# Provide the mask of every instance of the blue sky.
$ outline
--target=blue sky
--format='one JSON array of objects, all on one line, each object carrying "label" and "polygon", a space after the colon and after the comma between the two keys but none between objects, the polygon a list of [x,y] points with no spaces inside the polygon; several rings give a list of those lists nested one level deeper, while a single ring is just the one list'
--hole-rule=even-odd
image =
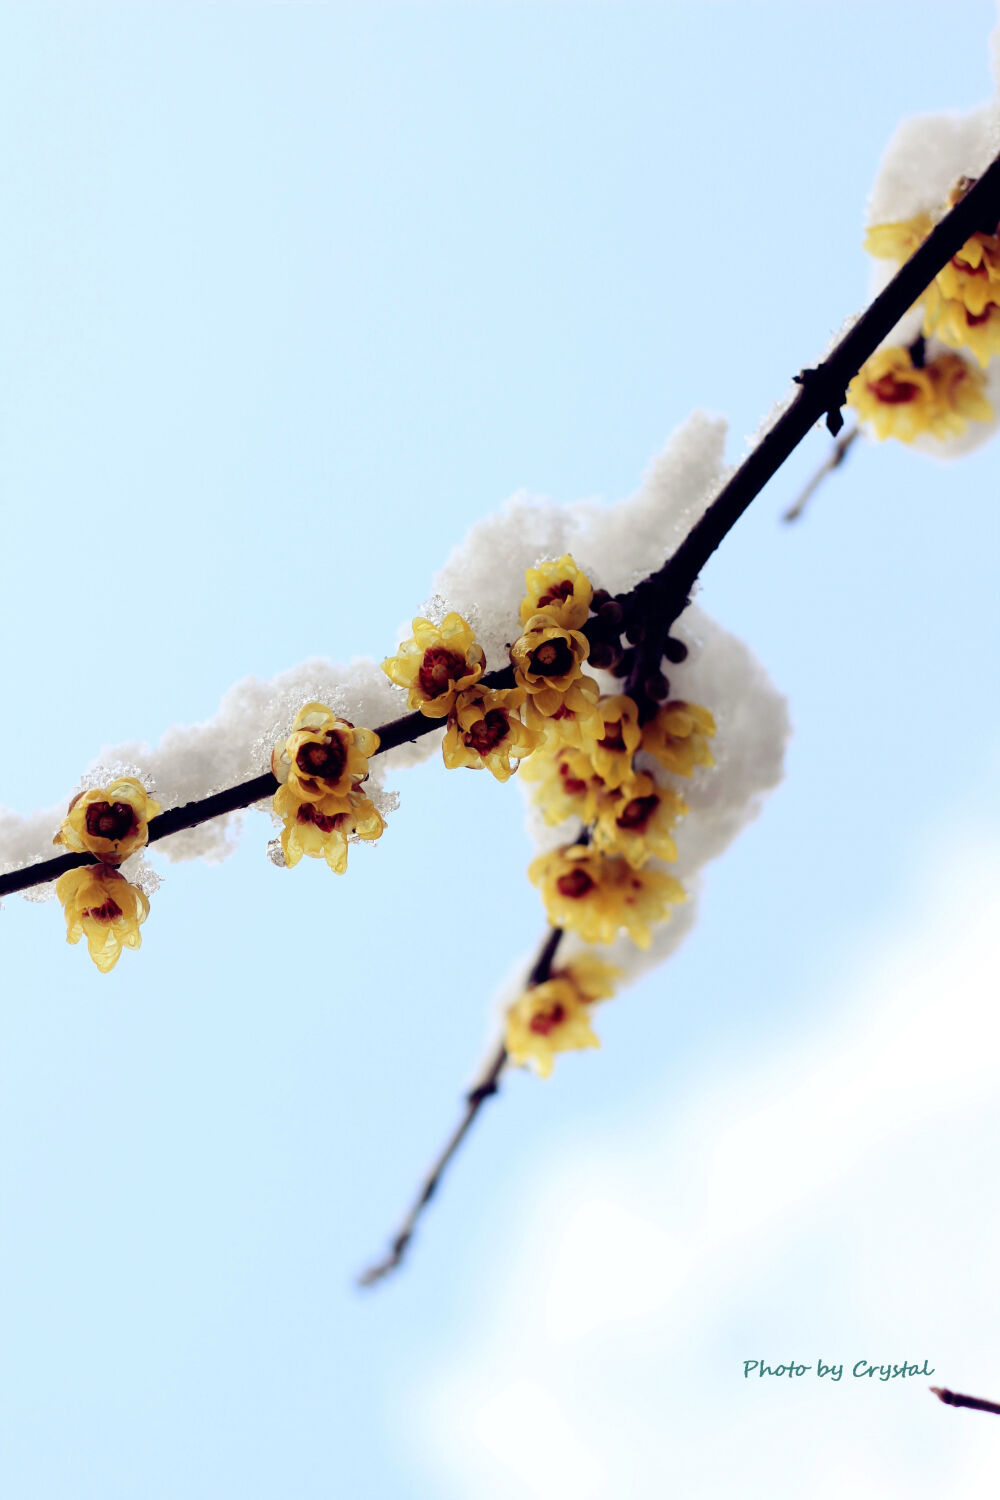
[{"label": "blue sky", "polygon": [[[622,1477],[621,1434],[632,1442],[631,1493],[731,1493],[731,1475],[691,1469],[686,1433],[740,1452],[745,1494],[796,1494],[815,1452],[832,1452],[863,1499],[973,1492],[986,1426],[909,1388],[796,1397],[766,1390],[746,1407],[741,1360],[808,1338],[846,1358],[878,1341],[949,1361],[943,1379],[1000,1397],[995,1328],[945,1284],[950,1256],[967,1257],[973,1281],[992,1228],[982,1144],[1000,1135],[982,974],[999,966],[983,904],[997,851],[996,447],[947,468],[892,446],[864,445],[794,530],[776,521],[830,441],[816,432],[756,504],[706,572],[701,603],[753,647],[789,700],[795,728],[785,784],[708,879],[701,921],[682,952],[602,1014],[602,1051],[563,1060],[549,1085],[517,1076],[483,1121],[425,1224],[407,1272],[374,1296],[356,1294],[352,1274],[381,1246],[441,1138],[484,1041],[491,990],[541,930],[517,791],[429,764],[395,779],[403,801],[388,836],[337,882],[318,864],[280,875],[264,860],[264,819],[223,866],[166,866],[139,952],[104,979],[65,941],[57,907],[5,901],[0,1029],[0,1490],[18,1499],[361,1494],[456,1500],[559,1494],[575,1471]],[[0,802],[24,812],[67,793],[103,745],[207,718],[236,679],[270,675],[314,655],[384,654],[466,527],[519,487],[565,500],[627,495],[670,432],[697,406],[730,418],[730,457],[865,295],[863,205],[885,140],[902,116],[986,99],[992,4],[975,0],[947,16],[929,4],[821,5],[7,6],[0,14],[0,169],[4,192],[0,431],[7,634]],[[907,1027],[906,986],[928,965],[927,932],[955,959],[957,1015],[984,1044],[973,1087],[903,1054],[903,1133],[879,1129],[809,1201],[759,1182],[766,1219],[699,1230],[696,1170],[802,1076],[871,1108],[866,1025]],[[560,1438],[575,1364],[588,1372],[590,1461]],[[692,1294],[690,1327],[666,1295],[692,1255],[735,1244]],[[574,1282],[557,1256],[606,1218],[610,1247]],[[600,1327],[567,1338],[566,1286],[603,1309]],[[506,1468],[498,1431],[528,1428],[543,1413],[535,1440]],[[631,1255],[645,1256],[638,1311],[619,1300]],[[948,966],[924,1006],[946,1034]],[[815,1138],[837,1160],[841,1115]],[[823,1056],[847,1059],[825,1084]]]}]

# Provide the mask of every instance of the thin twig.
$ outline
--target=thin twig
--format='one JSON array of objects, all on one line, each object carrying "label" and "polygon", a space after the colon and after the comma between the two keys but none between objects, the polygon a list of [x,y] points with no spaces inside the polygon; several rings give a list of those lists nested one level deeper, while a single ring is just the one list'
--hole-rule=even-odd
[{"label": "thin twig", "polygon": [[[480,1078],[464,1099],[464,1114],[430,1169],[412,1205],[391,1242],[387,1255],[366,1268],[358,1277],[358,1284],[363,1287],[373,1286],[395,1270],[401,1263],[408,1249],[418,1222],[450,1163],[487,1099],[499,1092],[499,1079],[507,1063],[507,1050],[502,1041],[491,1056]],[[526,982],[528,989],[542,983],[549,977],[551,966],[563,934],[563,928],[552,928],[541,948]]]},{"label": "thin twig", "polygon": [[819,487],[826,475],[840,466],[844,460],[851,447],[860,434],[860,428],[856,426],[836,438],[827,458],[806,484],[793,504],[782,514],[782,520],[787,523],[797,520],[803,513],[809,500]]},{"label": "thin twig", "polygon": [[930,1387],[931,1392],[937,1396],[940,1401],[948,1405],[973,1409],[1000,1415],[1000,1403],[993,1402],[971,1396],[955,1393],[945,1388]]}]

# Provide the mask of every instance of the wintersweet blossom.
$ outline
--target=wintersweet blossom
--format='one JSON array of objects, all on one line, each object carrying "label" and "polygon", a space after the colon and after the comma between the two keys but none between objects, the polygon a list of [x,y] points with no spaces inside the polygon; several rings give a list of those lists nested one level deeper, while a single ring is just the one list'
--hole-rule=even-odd
[{"label": "wintersweet blossom", "polygon": [[573,712],[587,714],[599,695],[598,683],[582,673],[582,665],[589,656],[589,641],[581,632],[555,624],[551,615],[543,611],[529,617],[524,630],[511,649],[510,655],[515,671],[515,681],[531,696],[526,708],[526,721],[533,724],[532,715],[546,719],[564,707]]},{"label": "wintersweet blossom", "polygon": [[633,756],[643,736],[638,720],[638,709],[634,700],[625,694],[601,697],[593,717],[584,729],[585,747],[597,774],[610,790],[623,785],[632,774]]},{"label": "wintersweet blossom", "polygon": [[[953,347],[970,346],[984,366],[1000,349],[996,320],[989,310],[1000,305],[1000,236],[977,232],[967,241],[936,276],[919,300],[924,304],[924,334],[935,335]],[[872,226],[866,234],[865,247],[876,258],[889,260],[898,265],[905,261],[929,234],[934,221],[929,213],[919,213],[909,220]],[[937,214],[938,219],[956,204],[973,183],[964,175],[956,182]]]},{"label": "wintersweet blossom", "polygon": [[572,556],[567,553],[556,561],[545,561],[526,571],[527,594],[520,605],[520,617],[522,624],[527,624],[534,615],[543,611],[551,616],[555,624],[571,630],[578,630],[585,622],[589,614],[593,590],[588,578],[577,566]]},{"label": "wintersweet blossom", "polygon": [[982,373],[957,354],[943,353],[916,366],[909,347],[890,346],[877,351],[864,365],[848,386],[847,403],[857,411],[860,422],[871,424],[879,441],[891,437],[910,443],[924,434],[939,438],[962,433],[970,421],[991,421],[994,412],[984,393],[985,381]]},{"label": "wintersweet blossom", "polygon": [[568,977],[554,977],[527,990],[509,1008],[506,1015],[505,1046],[509,1059],[518,1066],[529,1066],[542,1078],[552,1074],[555,1053],[600,1047],[600,1043],[591,1026],[589,1010],[578,989]]},{"label": "wintersweet blossom", "polygon": [[586,1004],[593,1004],[613,997],[620,981],[623,977],[623,969],[590,953],[579,953],[572,960],[552,970],[550,977],[565,979],[573,984],[581,1000]]},{"label": "wintersweet blossom", "polygon": [[898,265],[909,259],[933,228],[933,221],[929,213],[921,213],[907,220],[873,225],[867,229],[863,247],[875,258],[889,260]]},{"label": "wintersweet blossom", "polygon": [[647,866],[634,870],[624,858],[604,856],[600,851],[583,845],[567,845],[537,857],[528,868],[529,879],[540,889],[550,923],[575,932],[587,943],[610,944],[624,928],[637,946],[646,950],[652,941],[652,926],[671,917],[670,906],[686,900],[683,888],[675,878]]},{"label": "wintersweet blossom", "polygon": [[74,852],[92,854],[103,863],[116,867],[148,843],[148,821],[161,812],[161,804],[150,797],[137,778],[124,776],[106,786],[93,788],[79,794],[70,802],[68,813],[53,841]]},{"label": "wintersweet blossom", "polygon": [[596,817],[599,794],[606,789],[604,781],[598,776],[588,755],[572,746],[546,744],[536,752],[520,771],[523,779],[536,783],[534,798],[548,824],[555,826],[574,816],[589,824]]},{"label": "wintersweet blossom", "polygon": [[984,369],[1000,351],[1000,307],[990,300],[980,313],[974,313],[963,301],[936,295],[932,292],[928,297],[924,326],[925,333],[932,334],[949,347],[957,350],[968,348]]},{"label": "wintersweet blossom", "polygon": [[307,792],[295,778],[289,778],[274,795],[273,806],[275,813],[284,820],[280,841],[286,864],[291,869],[304,857],[323,858],[335,873],[344,874],[347,868],[348,840],[351,835],[365,841],[377,840],[385,830],[384,820],[367,796],[355,789],[342,796],[328,795],[318,798]]},{"label": "wintersweet blossom", "polygon": [[680,700],[673,700],[666,703],[642,729],[642,749],[657,758],[666,769],[676,774],[689,777],[696,765],[710,767],[715,763],[707,741],[715,735],[716,727],[712,714],[702,706]]},{"label": "wintersweet blossom", "polygon": [[[573,686],[573,690],[552,714],[545,714],[536,708],[536,698],[528,696],[523,711],[524,721],[541,735],[540,744],[552,753],[565,746],[584,748],[588,742],[587,733],[601,692],[595,679],[583,675]],[[568,707],[569,700],[578,706],[573,708]]]},{"label": "wintersweet blossom", "polygon": [[488,768],[497,780],[505,783],[517,769],[520,761],[531,754],[541,739],[540,734],[524,725],[517,711],[523,705],[526,695],[524,689],[491,690],[476,686],[459,694],[443,742],[443,757],[446,768]]},{"label": "wintersweet blossom", "polygon": [[56,881],[56,895],[64,909],[67,926],[67,941],[73,945],[85,936],[90,957],[102,973],[110,972],[116,964],[124,947],[138,949],[141,945],[140,927],[149,913],[149,903],[143,892],[107,864],[72,869]]},{"label": "wintersweet blossom", "polygon": [[651,774],[641,771],[627,785],[602,795],[598,800],[598,816],[593,832],[593,843],[604,853],[621,855],[635,868],[641,868],[652,856],[673,863],[677,858],[677,849],[671,830],[688,811],[688,806],[676,791],[659,785]]},{"label": "wintersweet blossom", "polygon": [[476,684],[484,672],[485,656],[469,625],[458,613],[448,613],[439,626],[420,616],[412,620],[413,636],[400,644],[396,656],[383,660],[382,669],[392,682],[408,689],[408,706],[432,718],[444,718],[452,711],[458,694]]},{"label": "wintersweet blossom", "polygon": [[[922,381],[913,386],[903,364],[876,366],[875,381],[895,372],[902,380],[898,397],[886,381],[888,400],[856,384],[853,406],[878,436],[894,436],[935,457],[955,457],[968,453],[992,435],[1000,414],[1000,274],[1000,235],[995,224],[985,224],[964,242],[887,337],[876,358],[910,345],[920,332],[928,343],[915,362],[930,373],[935,401]],[[869,199],[865,247],[873,257],[872,292],[878,295],[903,263],[986,171],[1000,144],[1000,113],[995,99],[972,111],[911,117],[900,122],[883,155]],[[948,352],[964,356],[963,367],[938,362]],[[870,363],[861,375],[871,374]]]},{"label": "wintersweet blossom", "polygon": [[368,760],[379,747],[379,735],[366,728],[357,728],[351,723],[336,716],[332,710],[321,703],[312,702],[306,704],[295,717],[291,733],[285,741],[274,748],[271,761],[273,775],[283,784],[290,779],[296,783],[301,798],[319,801],[333,796],[343,798],[368,776]]}]

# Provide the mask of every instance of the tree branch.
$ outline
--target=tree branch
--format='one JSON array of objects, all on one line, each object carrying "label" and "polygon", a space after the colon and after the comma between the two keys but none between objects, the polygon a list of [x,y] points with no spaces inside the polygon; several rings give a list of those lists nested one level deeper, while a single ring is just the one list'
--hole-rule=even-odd
[{"label": "tree branch", "polygon": [[945,1404],[960,1407],[965,1407],[1000,1415],[1000,1403],[991,1402],[983,1399],[956,1393],[944,1388],[930,1387],[931,1392],[937,1396],[939,1400]]},{"label": "tree branch", "polygon": [[787,523],[797,520],[803,513],[809,500],[819,487],[826,475],[840,466],[843,462],[853,444],[860,435],[860,427],[855,426],[842,434],[836,439],[827,458],[814,473],[791,506],[782,514],[782,520]]},{"label": "tree branch", "polygon": [[[377,1284],[400,1265],[407,1252],[418,1222],[454,1156],[486,1101],[499,1091],[499,1079],[507,1063],[506,1046],[501,1042],[491,1056],[480,1079],[466,1095],[464,1114],[430,1169],[412,1205],[391,1242],[389,1252],[384,1258],[369,1265],[358,1277],[358,1285],[366,1288]],[[541,948],[526,981],[526,988],[532,988],[548,979],[553,961],[563,934],[563,928],[553,928]]]},{"label": "tree branch", "polygon": [[628,681],[641,693],[645,678],[659,669],[663,648],[671,626],[688,603],[691,589],[712,554],[755,498],[813,426],[825,414],[830,432],[836,437],[844,423],[840,413],[850,380],[963,244],[977,231],[995,233],[1000,215],[1000,160],[998,156],[958,203],[943,218],[817,368],[804,370],[795,378],[799,393],[737,470],[667,562],[634,592],[645,594],[644,618],[651,622],[637,650],[635,666]]},{"label": "tree branch", "polygon": [[[835,437],[842,425],[840,411],[850,379],[968,238],[979,229],[993,233],[1000,218],[1000,156],[940,222],[819,367],[802,371],[794,380],[801,386],[796,398],[755,447],[670,558],[659,569],[618,600],[630,604],[645,624],[625,691],[639,702],[641,716],[648,717],[658,705],[648,700],[644,683],[659,672],[670,628],[686,606],[695,583],[708,559],[762,489],[816,422],[825,415]],[[150,826],[150,843],[273,795],[278,783],[269,772],[251,780],[159,815]],[[73,868],[95,862],[90,855],[68,854],[0,875],[0,897],[49,881]],[[442,726],[416,711],[379,728],[381,753]],[[483,684],[496,688],[510,687],[515,679],[509,667],[485,675]]]}]

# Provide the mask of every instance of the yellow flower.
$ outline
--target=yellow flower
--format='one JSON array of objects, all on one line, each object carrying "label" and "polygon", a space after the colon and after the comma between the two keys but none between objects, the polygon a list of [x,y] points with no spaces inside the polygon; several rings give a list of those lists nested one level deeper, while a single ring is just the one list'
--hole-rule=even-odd
[{"label": "yellow flower", "polygon": [[282,784],[290,778],[297,783],[302,797],[317,801],[331,796],[343,798],[368,775],[368,760],[379,747],[379,738],[372,730],[356,727],[348,721],[339,718],[327,706],[317,703],[308,703],[296,714],[291,735],[272,752],[272,772]]},{"label": "yellow flower", "polygon": [[986,304],[981,312],[973,313],[964,302],[941,296],[929,299],[924,322],[925,334],[932,334],[950,347],[957,349],[968,348],[982,366],[986,366],[995,355],[1000,354],[1000,307],[991,302]]},{"label": "yellow flower", "polygon": [[501,782],[507,781],[517,768],[520,760],[530,755],[541,737],[538,733],[525,727],[516,711],[524,703],[525,691],[519,688],[493,691],[478,686],[459,694],[443,742],[443,758],[447,768],[487,768]]},{"label": "yellow flower", "polygon": [[848,388],[847,401],[858,413],[860,421],[871,421],[879,441],[891,436],[908,443],[923,434],[942,439],[962,433],[970,420],[990,421],[994,413],[984,394],[985,379],[980,371],[956,354],[941,354],[915,369],[909,348],[892,347],[879,351],[868,360]]},{"label": "yellow flower", "polygon": [[607,854],[620,854],[635,868],[642,867],[651,856],[673,862],[678,856],[672,833],[673,826],[689,810],[682,798],[672,790],[659,786],[649,773],[640,773],[625,787],[599,798],[599,812],[593,835],[594,845]]},{"label": "yellow flower", "polygon": [[419,710],[431,718],[444,718],[452,711],[458,694],[478,682],[483,673],[485,660],[482,648],[475,642],[472,628],[456,613],[448,613],[439,627],[418,616],[412,621],[414,636],[399,645],[397,656],[383,660],[382,669],[394,684],[408,688],[408,703],[411,710]]},{"label": "yellow flower", "polygon": [[138,949],[141,944],[140,926],[148,916],[149,904],[143,892],[110,867],[100,864],[68,871],[56,881],[56,894],[64,909],[67,926],[67,942],[77,944],[82,936],[86,937],[90,957],[102,973],[108,973],[117,963],[123,947]]},{"label": "yellow flower", "polygon": [[526,991],[507,1010],[505,1044],[510,1061],[521,1066],[531,1066],[540,1077],[549,1077],[552,1071],[554,1056],[559,1052],[600,1047],[599,1040],[591,1028],[588,1010],[572,982],[562,978],[553,978]]},{"label": "yellow flower", "polygon": [[303,856],[324,859],[335,873],[343,874],[347,867],[348,839],[352,834],[365,841],[377,840],[384,831],[384,821],[368,797],[354,789],[342,797],[328,795],[318,799],[306,793],[296,779],[291,778],[275,792],[273,803],[274,812],[285,820],[280,839],[286,865],[292,869]]},{"label": "yellow flower", "polygon": [[624,975],[622,969],[589,953],[579,953],[562,966],[551,971],[550,978],[567,980],[572,983],[581,1001],[585,1004],[591,1004],[614,997],[618,982]]},{"label": "yellow flower", "polygon": [[[552,714],[543,713],[536,706],[539,697],[529,697],[524,706],[523,715],[525,722],[542,736],[542,743],[552,751],[566,745],[582,749],[587,743],[586,733],[593,719],[600,690],[596,680],[583,675],[571,688],[569,692]],[[569,707],[571,701],[575,706]]]},{"label": "yellow flower", "polygon": [[526,572],[527,595],[520,605],[520,620],[525,625],[536,614],[543,611],[551,616],[554,623],[570,630],[579,629],[587,619],[593,594],[592,586],[586,576],[576,565],[571,555],[566,554],[557,561],[544,562]]},{"label": "yellow flower", "polygon": [[909,220],[872,226],[867,232],[864,241],[864,248],[876,258],[889,259],[900,264],[908,259],[931,232],[933,222],[929,214],[922,213]]},{"label": "yellow flower", "polygon": [[624,858],[608,858],[595,849],[580,845],[569,845],[536,858],[528,868],[529,879],[540,889],[550,923],[578,934],[586,943],[611,943],[623,927],[639,948],[648,949],[652,940],[651,925],[670,918],[670,905],[686,900],[684,890],[675,878],[651,869],[633,869]]},{"label": "yellow flower", "polygon": [[926,368],[914,368],[909,348],[891,347],[876,352],[864,365],[848,386],[847,403],[856,410],[861,421],[872,423],[879,441],[893,435],[908,443],[933,427],[937,409],[937,399],[931,374]]},{"label": "yellow flower", "polygon": [[975,233],[937,275],[936,284],[944,298],[959,301],[974,315],[981,314],[989,304],[1000,304],[1000,237]]},{"label": "yellow flower", "polygon": [[[983,366],[1000,351],[1000,317],[995,310],[1000,304],[1000,235],[975,232],[939,273],[919,300],[925,303],[924,334],[934,335],[953,348],[969,347]],[[873,255],[902,264],[930,233],[934,220],[926,213],[907,221],[873,226],[866,235],[865,246]],[[952,189],[942,213],[959,201],[972,183],[964,177]],[[891,435],[902,436],[893,426]]]},{"label": "yellow flower", "polygon": [[660,709],[654,718],[642,728],[642,749],[656,757],[667,770],[688,777],[696,765],[713,766],[714,760],[707,741],[714,736],[716,728],[713,716],[706,708],[680,700],[671,700]]},{"label": "yellow flower", "polygon": [[136,778],[120,777],[107,787],[94,788],[77,795],[70,804],[68,813],[53,841],[75,852],[91,853],[103,863],[115,867],[148,843],[148,820],[161,812],[161,805],[150,797]]},{"label": "yellow flower", "polygon": [[538,783],[533,799],[541,809],[547,823],[554,826],[573,816],[579,817],[586,824],[596,817],[598,795],[605,789],[605,784],[595,772],[589,756],[573,747],[547,744],[535,752],[519,773],[527,780]]},{"label": "yellow flower", "polygon": [[981,370],[971,365],[961,355],[941,353],[930,364],[939,403],[939,415],[935,428],[935,436],[961,435],[970,420],[988,422],[994,418],[993,408],[985,395],[986,379]]},{"label": "yellow flower", "polygon": [[543,611],[530,617],[523,632],[510,651],[517,684],[530,695],[530,703],[526,705],[526,720],[532,724],[532,716],[548,718],[564,707],[577,714],[589,712],[599,693],[597,682],[582,675],[582,663],[589,657],[589,642],[583,633],[554,624],[551,616]]},{"label": "yellow flower", "polygon": [[641,741],[642,731],[638,722],[638,707],[632,698],[622,694],[602,698],[591,721],[584,727],[585,747],[596,772],[610,790],[619,787],[631,777],[633,756]]}]

